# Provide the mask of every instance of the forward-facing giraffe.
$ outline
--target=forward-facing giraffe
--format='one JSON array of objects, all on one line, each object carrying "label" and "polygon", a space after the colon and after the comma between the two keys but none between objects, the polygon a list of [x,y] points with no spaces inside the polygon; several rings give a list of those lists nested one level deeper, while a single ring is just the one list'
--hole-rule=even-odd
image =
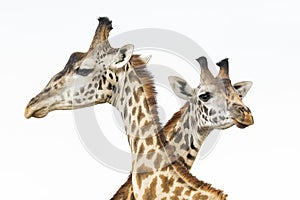
[{"label": "forward-facing giraffe", "polygon": [[[40,106],[35,105],[35,106],[36,107],[31,110],[33,110],[32,115],[36,117],[40,117],[44,116],[47,112],[54,108],[55,109],[70,109],[70,107],[65,105],[57,105],[60,103],[54,103],[52,102],[52,105],[50,106],[44,106],[48,104],[46,102],[45,104],[45,99],[43,97],[45,93],[45,92],[43,92],[37,97],[42,101],[44,101],[44,105],[41,109],[37,108]],[[91,66],[86,65],[85,67],[83,64],[83,68],[80,68],[76,69],[76,71],[80,71],[86,73],[88,73],[88,69],[91,70]],[[80,99],[75,100],[77,104],[76,103],[75,109],[83,105],[78,105],[80,101],[80,100],[85,101],[83,104],[85,104],[84,106],[87,106],[91,104],[89,103],[86,104],[86,103],[87,100],[82,99],[78,98]],[[49,88],[49,85],[55,86],[55,81],[51,81],[46,88],[47,94],[48,95],[45,95],[49,97],[49,93],[47,93],[48,91],[49,92],[47,88]],[[109,86],[109,84],[105,84],[105,82],[104,80],[104,85],[105,85],[109,88],[112,87],[113,89],[114,85]],[[69,73],[67,74],[72,74],[72,71],[70,65],[69,65]],[[71,92],[74,92],[74,94],[78,94],[74,91],[72,90],[68,90],[70,91],[66,92],[67,94]],[[81,86],[79,89],[81,94],[82,92],[83,94],[82,90],[83,90]],[[109,75],[109,77],[111,76],[110,73],[107,73],[107,80]],[[87,89],[92,88],[92,85],[91,87],[90,84],[87,87]],[[104,95],[105,98],[109,97],[111,95]],[[90,93],[94,94],[95,92],[95,97],[97,93],[96,91]],[[31,113],[29,111],[30,109],[27,109],[27,113]],[[31,116],[29,115],[31,114],[26,114],[27,117]],[[90,63],[88,62],[85,63],[92,64],[94,63],[92,62]],[[56,77],[51,80],[55,80],[57,77],[56,75]],[[50,102],[54,100],[50,98]],[[104,99],[100,100],[98,101],[100,102],[104,101],[102,100]],[[117,78],[119,76],[115,76],[117,80]],[[35,99],[31,101],[36,101],[36,99]],[[58,98],[53,98],[56,99],[55,101],[57,101],[57,99]],[[43,105],[43,103],[40,103],[40,105]],[[41,110],[44,110],[43,112],[39,111]],[[74,64],[79,64],[75,62]],[[68,71],[68,70],[62,70],[64,71]],[[111,51],[114,52],[118,52],[116,51]],[[82,60],[79,59],[79,61],[82,61]],[[38,103],[40,101],[38,100],[37,100]],[[60,72],[59,77],[61,74]],[[85,59],[88,60],[90,60],[89,59]],[[66,69],[68,67],[64,68]],[[104,79],[105,81],[106,79],[106,78]],[[35,107],[33,106],[31,106],[31,107]],[[127,112],[123,113],[124,114]],[[185,138],[187,137],[182,137]],[[88,58],[88,56],[86,57]],[[70,60],[72,60],[71,58]],[[134,60],[133,58],[132,60]],[[69,61],[68,63],[70,63]],[[130,77],[129,75],[128,77]],[[92,91],[91,89],[90,91]],[[61,94],[60,92],[59,94]],[[63,92],[62,94],[64,94]],[[77,75],[77,72],[76,73]],[[102,84],[103,86],[103,83]],[[102,97],[102,94],[101,95]]]}]

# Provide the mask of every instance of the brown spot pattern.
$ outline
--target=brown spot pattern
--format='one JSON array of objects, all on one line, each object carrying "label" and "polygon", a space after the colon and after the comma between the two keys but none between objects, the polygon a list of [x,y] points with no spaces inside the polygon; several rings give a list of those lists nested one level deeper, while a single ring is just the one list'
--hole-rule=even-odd
[{"label": "brown spot pattern", "polygon": [[162,161],[162,156],[159,154],[158,153],[154,162],[154,167],[157,169],[159,169]]},{"label": "brown spot pattern", "polygon": [[195,200],[207,200],[208,198],[208,196],[207,195],[203,195],[199,193],[195,193],[197,194],[193,195],[192,199]]},{"label": "brown spot pattern", "polygon": [[156,199],[157,195],[156,197],[156,191],[157,177],[155,177],[149,187],[145,189],[145,192],[142,198],[144,199],[142,200],[145,200]]},{"label": "brown spot pattern", "polygon": [[172,187],[174,183],[174,179],[172,177],[168,178],[167,176],[162,175],[158,176],[160,177],[162,183],[161,184],[162,191],[166,193],[169,193],[170,189],[170,187]]},{"label": "brown spot pattern", "polygon": [[147,153],[147,159],[150,159],[148,160],[152,159],[153,155],[154,157],[155,151],[154,149],[150,149]]},{"label": "brown spot pattern", "polygon": [[140,105],[139,108],[137,118],[138,123],[139,125],[141,121],[145,116],[145,115],[142,111],[142,109]]},{"label": "brown spot pattern", "polygon": [[173,190],[173,194],[176,196],[174,197],[177,197],[181,196],[181,194],[184,188],[182,187],[178,187],[180,186],[176,187],[174,191]]}]

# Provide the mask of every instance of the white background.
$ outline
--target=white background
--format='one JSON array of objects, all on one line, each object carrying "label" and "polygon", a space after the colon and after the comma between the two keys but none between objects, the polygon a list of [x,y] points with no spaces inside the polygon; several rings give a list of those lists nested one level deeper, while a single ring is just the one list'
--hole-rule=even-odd
[{"label": "white background", "polygon": [[[61,199],[109,199],[126,179],[128,175],[103,166],[90,156],[81,143],[75,128],[72,111],[58,111],[51,113],[44,119],[25,119],[23,115],[25,107],[29,100],[40,91],[54,74],[61,70],[72,52],[87,50],[95,30],[98,16],[108,16],[113,22],[112,36],[133,29],[150,27],[170,29],[186,35],[201,45],[215,62],[225,57],[229,57],[233,82],[244,80],[252,80],[254,85],[244,101],[252,110],[256,124],[243,130],[232,128],[222,132],[222,136],[213,152],[203,160],[197,160],[192,169],[193,174],[227,193],[230,200],[246,199],[298,199],[300,172],[299,155],[300,151],[298,126],[299,122],[299,95],[300,87],[299,80],[300,26],[299,1],[286,0],[282,1],[186,1],[179,3],[172,1],[63,1],[51,1],[47,2],[28,0],[26,1],[8,1],[0,3],[0,50],[1,60],[0,83],[1,87],[0,166],[0,199],[7,200],[28,199],[32,200]],[[128,139],[123,135],[123,139],[125,143]]]}]

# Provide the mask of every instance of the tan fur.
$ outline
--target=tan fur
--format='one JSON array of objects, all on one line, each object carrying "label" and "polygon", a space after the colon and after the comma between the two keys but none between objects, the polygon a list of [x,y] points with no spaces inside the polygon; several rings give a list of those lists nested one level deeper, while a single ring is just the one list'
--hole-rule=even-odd
[{"label": "tan fur", "polygon": [[153,181],[150,185],[148,189],[147,187],[143,196],[143,200],[155,199],[156,197],[156,191],[157,177],[155,177]]}]

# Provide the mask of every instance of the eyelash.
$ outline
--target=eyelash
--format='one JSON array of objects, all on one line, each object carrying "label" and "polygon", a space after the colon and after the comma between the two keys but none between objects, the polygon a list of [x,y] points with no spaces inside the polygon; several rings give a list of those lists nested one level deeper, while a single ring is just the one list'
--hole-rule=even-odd
[{"label": "eyelash", "polygon": [[199,96],[199,97],[201,101],[206,102],[212,97],[210,93],[208,92],[205,93],[200,95]]},{"label": "eyelash", "polygon": [[76,74],[83,76],[87,76],[89,74],[94,70],[92,69],[83,69],[77,68],[76,70]]}]

